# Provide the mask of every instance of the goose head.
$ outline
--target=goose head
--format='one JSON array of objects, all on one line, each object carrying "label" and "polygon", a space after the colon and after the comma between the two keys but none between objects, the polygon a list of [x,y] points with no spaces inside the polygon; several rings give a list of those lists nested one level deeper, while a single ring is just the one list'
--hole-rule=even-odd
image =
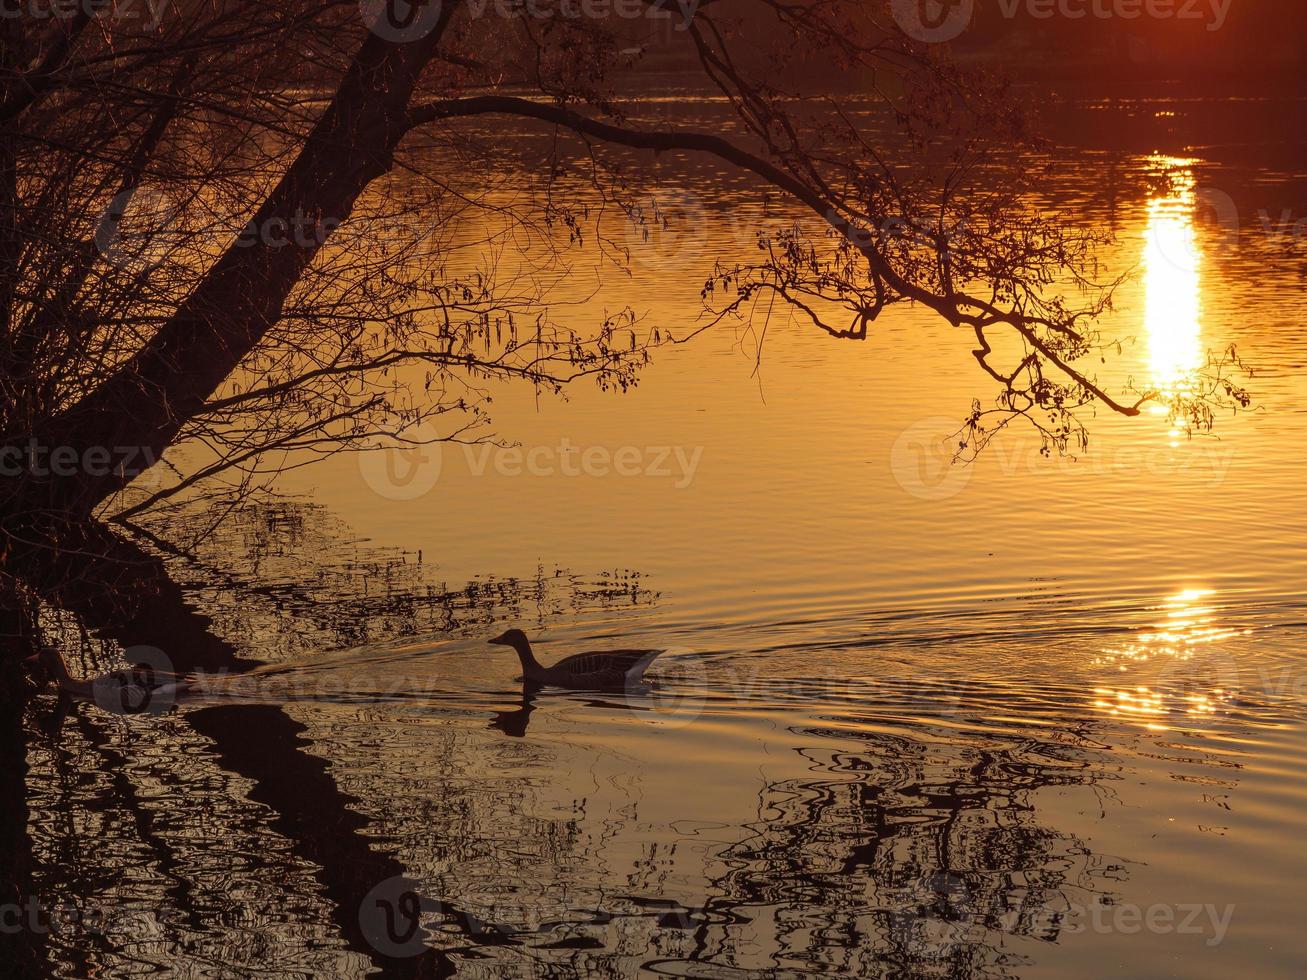
[{"label": "goose head", "polygon": [[39,668],[44,671],[48,679],[60,679],[67,676],[67,670],[61,655],[55,647],[42,647],[34,654],[25,658],[24,662],[34,668]]},{"label": "goose head", "polygon": [[488,641],[491,644],[507,646],[515,650],[526,668],[538,667],[530,643],[524,632],[519,629],[510,629]]},{"label": "goose head", "polygon": [[509,646],[519,650],[523,647],[529,647],[529,642],[524,632],[519,629],[514,628],[506,631],[488,641],[491,644]]}]

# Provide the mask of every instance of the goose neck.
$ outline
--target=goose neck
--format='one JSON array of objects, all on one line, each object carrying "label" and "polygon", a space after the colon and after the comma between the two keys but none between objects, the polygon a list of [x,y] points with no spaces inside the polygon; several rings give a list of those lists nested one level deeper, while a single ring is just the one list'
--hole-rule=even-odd
[{"label": "goose neck", "polygon": [[514,642],[513,646],[519,657],[524,668],[529,668],[538,670],[541,667],[535,658],[528,639],[522,637],[521,639]]},{"label": "goose neck", "polygon": [[64,686],[77,683],[77,680],[70,675],[62,655],[52,650],[47,652],[42,658],[45,667],[52,673],[57,684]]}]

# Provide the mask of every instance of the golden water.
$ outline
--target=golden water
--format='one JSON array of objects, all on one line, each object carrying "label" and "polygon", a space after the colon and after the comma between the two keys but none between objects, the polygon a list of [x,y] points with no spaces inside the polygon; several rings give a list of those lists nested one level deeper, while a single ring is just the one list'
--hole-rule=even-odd
[{"label": "golden water", "polygon": [[[483,642],[505,622],[410,632],[397,622],[383,641],[335,652],[241,626],[252,613],[210,597],[217,623],[300,679],[289,709],[371,822],[376,847],[397,855],[427,895],[524,932],[526,945],[492,946],[431,913],[428,922],[468,976],[604,975],[1161,976],[1298,975],[1307,861],[1299,842],[1304,793],[1304,547],[1303,242],[1276,237],[1251,219],[1258,209],[1307,206],[1303,174],[1281,165],[1193,152],[1086,157],[1059,204],[1116,230],[1111,265],[1134,270],[1105,326],[1126,338],[1121,375],[1173,390],[1214,351],[1234,342],[1257,368],[1257,411],[1219,420],[1215,438],[1188,438],[1161,417],[1091,419],[1091,447],[1075,460],[1046,459],[1028,434],[998,439],[972,468],[949,467],[941,443],[985,388],[963,336],[914,309],[888,315],[864,345],[839,344],[783,320],[771,324],[759,371],[750,336],[726,327],[660,354],[637,390],[622,397],[578,389],[565,403],[518,389],[496,392],[497,431],[521,443],[522,460],[446,446],[380,476],[347,456],[286,476],[284,489],[315,497],[372,543],[416,551],[448,583],[634,571],[655,595],[624,602],[528,602],[512,620],[537,638],[541,659],[604,646],[668,647],[650,695],[521,694],[511,656]],[[287,969],[361,971],[364,961],[329,928],[311,869],[284,854],[260,814],[178,729],[210,798],[207,839],[181,837],[176,868],[138,859],[133,828],[106,819],[110,853],[84,857],[83,877],[167,905],[176,878],[203,893],[197,923],[153,938],[107,942],[102,958],[114,964],[231,962],[261,942],[283,951]],[[665,186],[693,221],[657,236],[579,317],[626,303],[681,331],[699,312],[690,273],[748,249],[749,189],[672,161]],[[1108,901],[1143,913],[1195,904],[1233,911],[1226,929],[1098,926],[1089,911]],[[1205,205],[1210,187],[1238,200],[1244,223],[1232,237]],[[102,786],[63,791],[52,781],[45,802],[59,812],[81,793],[111,807]],[[145,753],[131,765],[146,786],[172,763]],[[255,913],[222,923],[223,896],[239,893]],[[605,463],[567,472],[562,442]],[[255,683],[240,698],[290,698]]]}]

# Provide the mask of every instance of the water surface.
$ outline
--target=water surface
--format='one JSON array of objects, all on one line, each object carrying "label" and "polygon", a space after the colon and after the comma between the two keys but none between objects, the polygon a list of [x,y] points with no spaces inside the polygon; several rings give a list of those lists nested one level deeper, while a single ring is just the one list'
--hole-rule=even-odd
[{"label": "water surface", "polygon": [[[1113,228],[1117,241],[1102,257],[1116,271],[1134,270],[1104,328],[1127,342],[1112,378],[1171,387],[1231,343],[1254,365],[1255,411],[1218,419],[1214,435],[1190,437],[1159,416],[1090,419],[1091,444],[1074,459],[1047,458],[1029,432],[1000,436],[972,467],[950,467],[945,440],[986,389],[965,337],[918,310],[893,310],[862,345],[832,342],[777,313],[759,353],[760,318],[660,352],[635,391],[619,396],[578,388],[564,401],[517,388],[495,393],[495,427],[523,456],[450,445],[390,471],[344,456],[285,476],[282,490],[317,502],[308,523],[340,520],[371,546],[405,553],[365,568],[305,544],[304,514],[215,542],[209,556],[258,590],[194,582],[196,606],[266,668],[164,718],[86,721],[39,758],[34,816],[49,891],[141,910],[145,923],[66,941],[64,972],[148,973],[180,961],[193,975],[234,975],[258,962],[272,975],[364,974],[370,958],[341,939],[315,872],[185,721],[207,705],[284,705],[366,824],[372,847],[397,859],[409,881],[376,883],[382,903],[420,892],[431,940],[465,976],[1076,976],[1091,972],[1131,977],[1297,976],[1307,865],[1297,833],[1304,800],[1304,511],[1303,240],[1285,230],[1307,210],[1307,174],[1279,136],[1202,142],[1203,118],[1230,119],[1229,100],[1077,102],[1078,119],[1114,112],[1131,137],[1058,152],[1078,162],[1047,205]],[[626,304],[680,334],[699,321],[698,285],[716,260],[746,255],[760,210],[747,183],[682,160],[658,164],[672,221],[646,241],[632,230],[630,278],[596,270],[604,290],[575,311],[580,319]],[[483,641],[507,624],[536,636],[541,659],[604,646],[667,647],[652,694],[524,694],[511,655]],[[714,115],[721,107],[669,101],[652,110]],[[1156,120],[1155,141],[1136,146],[1141,117]]]}]

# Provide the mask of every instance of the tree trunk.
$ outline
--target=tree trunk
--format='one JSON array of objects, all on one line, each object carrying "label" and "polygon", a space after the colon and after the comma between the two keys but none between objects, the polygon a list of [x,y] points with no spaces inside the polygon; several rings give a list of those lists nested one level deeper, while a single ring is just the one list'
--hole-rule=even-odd
[{"label": "tree trunk", "polygon": [[[297,158],[252,219],[259,228],[269,221],[297,216],[320,222],[319,232],[306,247],[276,247],[262,241],[233,243],[172,317],[140,352],[90,395],[35,433],[38,444],[48,447],[69,446],[81,452],[94,447],[132,447],[157,457],[175,438],[183,426],[279,320],[284,303],[330,231],[345,220],[368,185],[391,168],[396,147],[409,128],[408,103],[424,67],[429,63],[456,5],[448,2],[436,27],[422,39],[398,44],[370,35],[345,74],[328,108],[309,134]],[[102,476],[51,477],[24,495],[26,505],[85,517],[104,498],[122,487],[131,477],[113,473]]]},{"label": "tree trunk", "polygon": [[[203,707],[186,715],[190,727],[209,740],[219,765],[250,781],[249,798],[270,808],[269,827],[289,839],[297,855],[312,863],[332,907],[332,921],[349,948],[368,958],[382,977],[413,978],[450,976],[454,971],[454,959],[443,949],[415,948],[412,956],[395,956],[375,947],[359,921],[373,887],[406,874],[399,859],[374,849],[367,821],[352,798],[337,788],[328,761],[309,751],[304,726],[275,704]],[[168,578],[166,564],[96,523],[66,528],[61,539],[32,546],[30,553],[11,555],[8,565],[48,601],[75,614],[89,630],[122,646],[150,645],[162,650],[178,673],[238,671],[252,663],[237,656],[232,645],[209,629],[209,620],[188,604],[184,593]],[[30,891],[7,882],[27,881],[31,862],[25,802],[25,749],[20,724],[5,713],[0,738],[0,794],[0,869],[7,887],[0,903],[20,901]],[[41,937],[26,932],[11,936],[0,931],[0,939],[39,966]],[[453,904],[443,903],[442,913],[472,936],[477,923]],[[0,679],[12,668],[20,686],[19,658],[0,650]],[[1,952],[0,965],[22,962]]]},{"label": "tree trunk", "polygon": [[31,652],[24,627],[27,619],[17,597],[7,593],[0,596],[0,688],[0,959],[6,976],[35,977],[45,976],[45,936],[34,926],[33,858],[28,830],[27,783],[27,734],[23,720],[29,694],[19,655]]}]

